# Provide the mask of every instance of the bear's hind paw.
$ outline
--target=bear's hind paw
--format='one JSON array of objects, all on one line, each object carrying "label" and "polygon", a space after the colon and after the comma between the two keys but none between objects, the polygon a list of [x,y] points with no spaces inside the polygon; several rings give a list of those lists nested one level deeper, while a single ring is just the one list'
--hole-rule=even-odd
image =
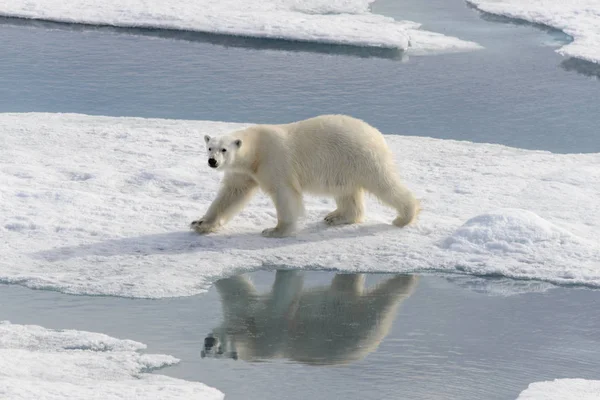
[{"label": "bear's hind paw", "polygon": [[338,225],[353,224],[359,221],[356,220],[348,217],[344,215],[343,215],[337,211],[335,211],[325,216],[324,220],[326,224],[333,226]]},{"label": "bear's hind paw", "polygon": [[290,230],[284,230],[276,227],[274,228],[270,228],[263,230],[261,234],[262,234],[263,237],[276,238],[281,238],[285,237],[290,236],[291,233]]}]

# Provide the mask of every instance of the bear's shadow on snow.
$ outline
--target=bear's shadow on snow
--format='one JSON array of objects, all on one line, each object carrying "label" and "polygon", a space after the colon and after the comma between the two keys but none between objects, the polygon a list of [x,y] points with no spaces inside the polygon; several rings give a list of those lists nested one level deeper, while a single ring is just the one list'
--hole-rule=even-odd
[{"label": "bear's shadow on snow", "polygon": [[180,231],[107,240],[95,243],[61,247],[35,252],[30,255],[35,258],[40,258],[51,262],[89,256],[109,257],[113,256],[132,255],[146,256],[157,254],[179,254],[201,252],[234,252],[238,250],[247,251],[269,249],[316,242],[322,242],[337,239],[350,239],[366,236],[371,236],[387,231],[400,229],[392,225],[383,223],[364,225],[357,225],[338,227],[328,227],[324,222],[305,225],[295,236],[284,238],[267,238],[260,236],[261,229],[240,233],[227,233],[227,230],[205,235],[200,235],[192,231]]},{"label": "bear's shadow on snow", "polygon": [[127,35],[139,36],[204,43],[217,46],[248,49],[333,54],[363,58],[379,58],[395,60],[407,60],[407,54],[399,48],[391,48],[330,43],[322,43],[311,41],[289,40],[284,39],[252,37],[162,28],[124,27],[78,23],[59,22],[37,19],[29,19],[14,17],[0,17],[0,24],[14,26],[26,26],[39,27],[45,29],[62,30],[80,32],[106,32]]}]

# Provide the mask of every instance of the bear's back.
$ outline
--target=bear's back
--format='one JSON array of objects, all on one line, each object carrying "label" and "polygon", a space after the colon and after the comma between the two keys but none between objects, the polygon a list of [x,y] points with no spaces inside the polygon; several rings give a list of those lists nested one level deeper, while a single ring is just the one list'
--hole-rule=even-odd
[{"label": "bear's back", "polygon": [[324,115],[293,123],[280,126],[286,134],[286,140],[288,155],[294,168],[297,178],[304,190],[316,193],[331,193],[339,190],[344,191],[349,187],[359,185],[360,178],[366,174],[392,162],[392,156],[383,136],[378,130],[361,120],[343,115]]}]

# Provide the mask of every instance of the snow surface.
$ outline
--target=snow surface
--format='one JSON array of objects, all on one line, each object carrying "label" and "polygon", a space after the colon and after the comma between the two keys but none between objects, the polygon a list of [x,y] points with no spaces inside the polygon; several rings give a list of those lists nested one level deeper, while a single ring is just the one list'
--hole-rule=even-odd
[{"label": "snow surface", "polygon": [[14,17],[62,22],[127,27],[170,29],[250,37],[386,48],[405,50],[415,54],[477,50],[481,45],[436,33],[420,30],[420,24],[409,21],[396,21],[392,18],[370,13],[369,6],[374,0],[169,0],[30,0],[26,1],[0,0],[0,16]]},{"label": "snow surface", "polygon": [[560,54],[569,57],[573,57],[600,64],[600,1],[595,0],[465,0],[482,11],[511,18],[523,20],[552,27],[563,31],[573,38],[573,42],[556,50]]},{"label": "snow surface", "polygon": [[131,399],[184,399],[215,400],[225,398],[221,392],[198,382],[191,382],[146,372],[178,363],[178,359],[164,355],[142,354],[135,351],[145,348],[144,344],[128,340],[120,340],[101,334],[70,330],[50,330],[39,326],[11,324],[7,321],[0,321],[0,398],[15,400],[63,400],[68,398],[108,400]]},{"label": "snow surface", "polygon": [[396,272],[433,271],[466,275],[490,275],[563,284],[576,284],[600,287],[600,154],[559,154],[510,148],[505,146],[395,135],[385,135],[406,183],[422,201],[423,210],[416,225],[400,229],[391,225],[395,213],[369,196],[365,224],[328,228],[321,219],[335,207],[332,199],[306,196],[307,217],[296,237],[281,239],[262,238],[260,231],[277,223],[271,200],[261,193],[220,232],[202,237],[188,230],[189,223],[203,214],[215,196],[222,175],[208,168],[202,136],[223,134],[247,125],[218,122],[101,117],[70,114],[29,113],[25,114],[0,114],[0,210],[0,281],[34,288],[58,290],[66,293],[154,298],[191,295],[205,291],[215,279],[244,271],[276,267],[338,270],[353,272]]},{"label": "snow surface", "polygon": [[538,382],[530,384],[528,388],[520,394],[517,400],[596,400],[600,399],[600,380],[570,379],[557,379],[553,381]]}]

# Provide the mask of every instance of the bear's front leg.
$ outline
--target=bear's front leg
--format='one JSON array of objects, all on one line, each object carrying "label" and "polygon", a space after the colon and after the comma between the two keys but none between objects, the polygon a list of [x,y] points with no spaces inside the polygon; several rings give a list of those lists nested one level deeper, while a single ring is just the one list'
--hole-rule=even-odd
[{"label": "bear's front leg", "polygon": [[190,225],[190,228],[197,232],[202,234],[205,233],[213,232],[218,229],[220,225],[215,221],[211,221],[204,217],[200,219],[192,221]]},{"label": "bear's front leg", "polygon": [[195,220],[189,226],[198,233],[208,233],[214,231],[227,222],[240,211],[251,198],[258,188],[257,182],[248,175],[230,172],[225,174],[221,187],[217,196],[210,206],[206,213],[201,219]]},{"label": "bear's front leg", "polygon": [[276,188],[270,193],[276,208],[278,221],[276,227],[263,230],[262,235],[266,237],[273,237],[277,238],[289,236],[295,232],[298,218],[302,213],[302,195],[291,187],[287,186]]}]

